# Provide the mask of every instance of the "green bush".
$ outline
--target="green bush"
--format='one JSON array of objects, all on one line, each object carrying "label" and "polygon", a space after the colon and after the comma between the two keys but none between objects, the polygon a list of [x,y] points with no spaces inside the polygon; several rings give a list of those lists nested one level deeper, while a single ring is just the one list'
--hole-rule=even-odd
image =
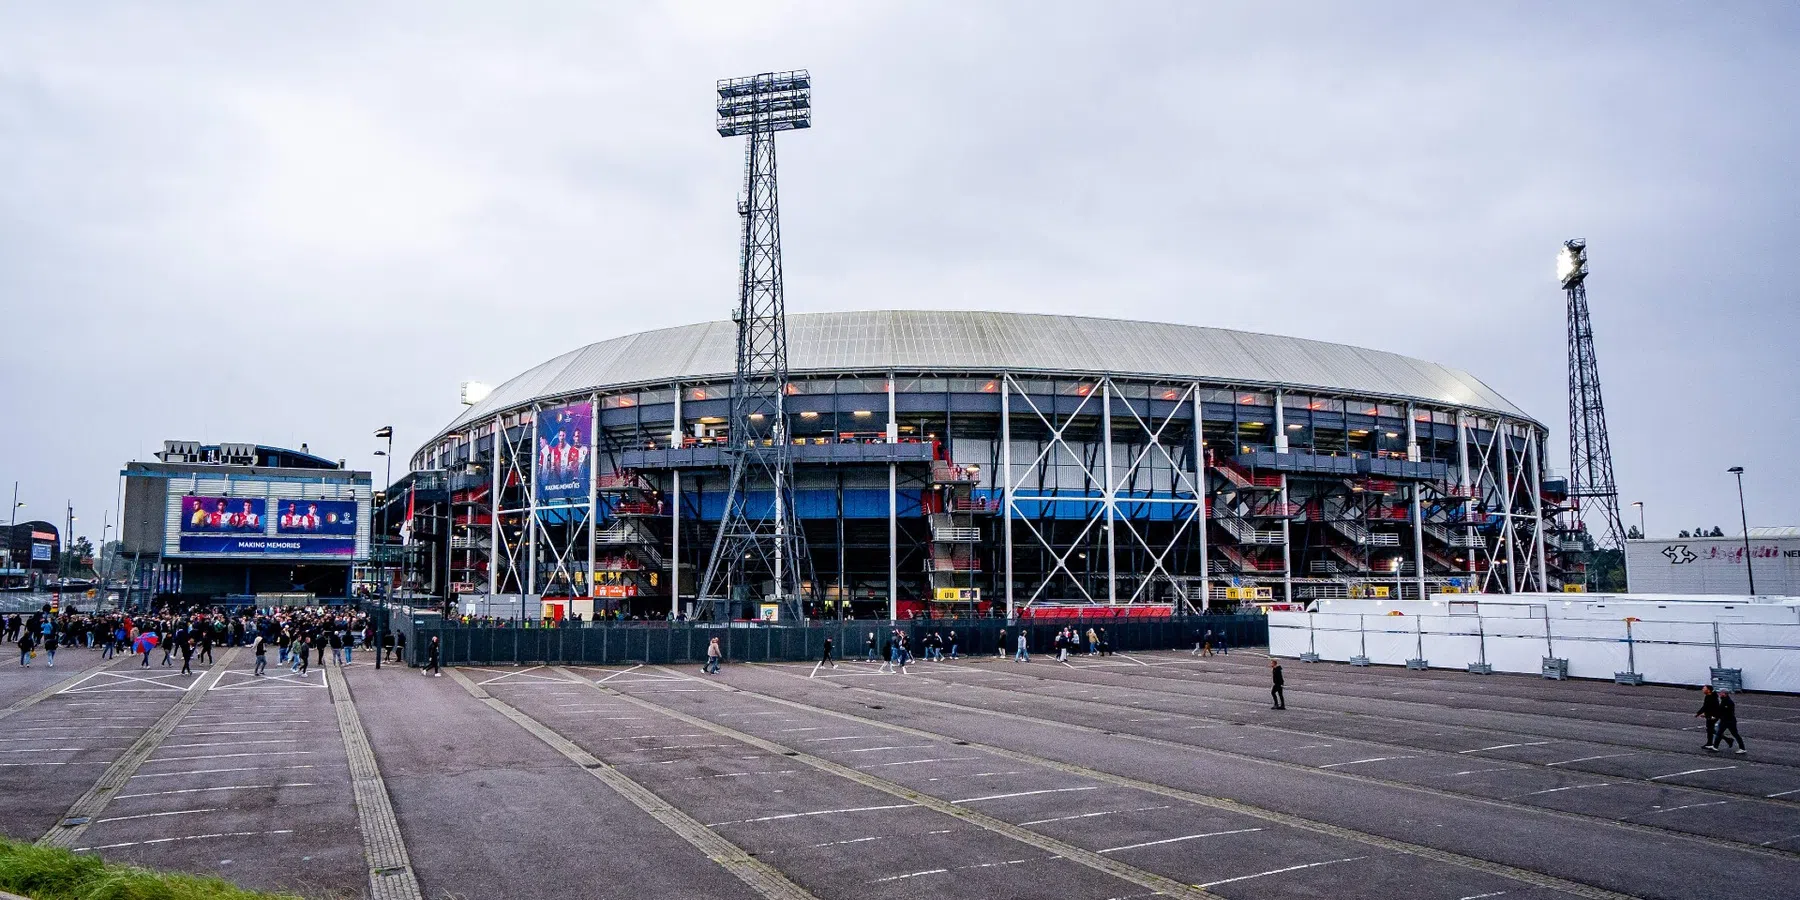
[{"label": "green bush", "polygon": [[159,873],[127,866],[108,864],[94,856],[80,855],[61,849],[40,847],[0,839],[0,889],[36,900],[299,900],[291,895],[278,895],[247,891],[218,878],[175,873]]}]

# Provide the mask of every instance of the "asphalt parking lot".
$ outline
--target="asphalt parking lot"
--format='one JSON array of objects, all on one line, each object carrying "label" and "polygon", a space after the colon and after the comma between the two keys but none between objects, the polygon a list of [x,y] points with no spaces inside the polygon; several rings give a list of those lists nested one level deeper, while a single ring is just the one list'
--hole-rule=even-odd
[{"label": "asphalt parking lot", "polygon": [[[417,670],[327,667],[342,702],[319,676],[254,679],[228,650],[214,667],[187,679],[123,662],[57,680],[0,681],[0,698],[15,704],[60,683],[60,691],[1,717],[0,794],[9,798],[4,832],[141,864],[206,872],[317,897],[369,897],[372,883],[397,879],[383,897],[895,897],[931,893],[954,896],[1467,898],[1560,896],[1674,898],[1785,896],[1800,873],[1800,698],[1749,694],[1739,700],[1750,755],[1704,753],[1693,690],[1286,662],[1288,710],[1269,709],[1267,659],[1251,651],[1203,659],[1175,652],[1022,664],[990,658],[915,664],[906,676],[879,673],[874,665],[729,665],[716,677],[691,667],[474,667],[424,679]],[[352,789],[376,784],[392,811]]]}]

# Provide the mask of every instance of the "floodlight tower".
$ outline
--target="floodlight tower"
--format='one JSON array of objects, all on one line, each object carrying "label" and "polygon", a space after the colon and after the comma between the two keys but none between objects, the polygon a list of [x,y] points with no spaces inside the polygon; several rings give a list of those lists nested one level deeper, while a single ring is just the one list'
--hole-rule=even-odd
[{"label": "floodlight tower", "polygon": [[732,388],[728,451],[732,465],[729,491],[699,591],[697,618],[714,619],[716,602],[726,602],[728,611],[737,597],[779,603],[784,619],[804,619],[803,592],[812,581],[810,556],[794,507],[793,470],[785,407],[788,367],[779,224],[775,133],[810,127],[810,76],[805,69],[718,81],[717,130],[721,137],[747,137],[745,190],[737,208],[741,219],[741,267],[739,303],[733,317],[737,324],[736,369]]},{"label": "floodlight tower", "polygon": [[1565,240],[1557,265],[1558,278],[1567,295],[1570,468],[1569,491],[1577,527],[1586,530],[1584,504],[1602,520],[1595,545],[1624,552],[1624,532],[1619,505],[1585,287],[1588,265],[1584,238]]}]

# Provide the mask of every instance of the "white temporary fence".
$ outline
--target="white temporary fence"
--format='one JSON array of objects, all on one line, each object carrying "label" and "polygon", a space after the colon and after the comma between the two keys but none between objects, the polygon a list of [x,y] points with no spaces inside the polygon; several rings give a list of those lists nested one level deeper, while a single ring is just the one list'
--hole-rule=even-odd
[{"label": "white temporary fence", "polygon": [[1269,614],[1270,655],[1296,658],[1311,651],[1323,660],[1342,661],[1364,656],[1373,664],[1403,665],[1412,660],[1424,660],[1432,668],[1466,669],[1472,664],[1487,664],[1496,672],[1540,674],[1545,657],[1567,659],[1569,676],[1612,680],[1618,673],[1636,673],[1649,682],[1696,685],[1711,682],[1713,668],[1740,669],[1745,690],[1800,692],[1800,625],[1717,622],[1619,621],[1447,615],[1391,615],[1273,612]]}]

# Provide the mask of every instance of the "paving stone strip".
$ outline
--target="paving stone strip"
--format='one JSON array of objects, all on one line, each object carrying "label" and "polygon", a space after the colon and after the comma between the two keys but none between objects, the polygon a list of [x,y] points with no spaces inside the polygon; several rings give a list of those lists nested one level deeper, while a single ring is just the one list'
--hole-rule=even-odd
[{"label": "paving stone strip", "polygon": [[[26,709],[73,686],[89,676],[106,668],[111,663],[107,663],[80,671],[33,694],[17,701],[0,711],[0,720],[10,716]],[[6,895],[0,893],[0,900],[4,900]]]},{"label": "paving stone strip", "polygon": [[210,687],[218,682],[239,654],[237,647],[226,651],[218,665],[197,677],[178,701],[112,763],[91,788],[74,802],[63,818],[36,842],[38,846],[71,848],[117,792],[123,789],[138,769],[172,732],[180,722],[204,697]]},{"label": "paving stone strip", "polygon": [[[646,700],[620,692],[564,669],[558,669],[568,678],[629,703],[762,750],[785,757],[930,809],[1122,880],[1137,884],[1161,895],[1188,900],[1224,900],[1221,895],[1128,864],[1005,821],[828,760],[704,719],[672,710]],[[930,736],[942,741],[940,734]]]},{"label": "paving stone strip", "polygon": [[369,869],[370,897],[374,900],[422,900],[422,894],[375,757],[361,724],[350,689],[337,665],[322,666],[346,750],[359,826]]},{"label": "paving stone strip", "polygon": [[[1502,877],[1595,900],[1641,900],[1632,895],[1471,856],[1430,847],[1263,808],[1222,797],[1206,795],[975,741],[966,741],[965,745],[1010,759],[1116,785],[1331,836]],[[919,737],[940,740],[956,740],[937,733],[819,707],[739,687],[700,680],[660,666],[658,670],[720,690],[743,693],[771,703]],[[922,701],[929,704],[1002,716],[992,710],[965,708],[940,701]],[[920,700],[914,697],[871,690],[868,692],[903,700]]]},{"label": "paving stone strip", "polygon": [[707,855],[712,860],[769,900],[819,900],[815,896],[774,868],[752,857],[744,850],[707,828],[704,824],[680,811],[649,790],[589,753],[569,739],[512,706],[494,697],[455,668],[449,668],[447,673],[480,701],[499,712],[585,770]]},{"label": "paving stone strip", "polygon": [[[1329,769],[1248,753],[1016,713],[850,685],[846,689],[946,708],[1090,733],[1243,761],[1307,774],[1320,775],[1447,799],[1475,803],[1532,814],[1711,845],[1719,848],[1791,860],[1800,858],[1800,852],[1688,831],[1446,789],[1360,773]],[[1363,743],[1375,748],[1405,750],[1423,756],[1452,759],[1458,756],[1451,752],[1418,747],[1252,724],[1246,726],[1311,738],[1327,737],[1345,743]],[[1782,807],[1795,805],[1779,798],[1769,799],[1740,793],[1691,788],[1682,784],[1662,784],[1651,779],[1605,775],[1614,782],[1678,788],[1696,793],[1727,796],[1736,801]],[[1128,705],[1124,708],[1202,722],[1238,725],[1234,721],[1201,715]],[[1105,701],[1031,694],[1035,697],[1065,702],[1121,708]],[[1484,757],[1526,771],[1534,765],[1502,758]],[[955,682],[937,681],[928,675],[922,677],[934,685],[961,686]],[[800,677],[777,669],[777,674]]]}]

